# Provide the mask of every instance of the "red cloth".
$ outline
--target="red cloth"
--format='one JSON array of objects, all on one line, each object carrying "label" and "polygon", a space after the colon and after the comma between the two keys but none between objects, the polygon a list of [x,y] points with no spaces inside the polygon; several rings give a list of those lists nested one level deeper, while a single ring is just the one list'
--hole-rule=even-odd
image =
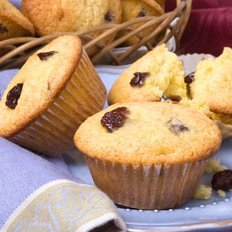
[{"label": "red cloth", "polygon": [[[222,7],[232,7],[232,0],[192,0],[192,8],[193,10],[198,9],[218,8]],[[173,10],[176,6],[176,0],[166,0],[165,4],[166,12]]]},{"label": "red cloth", "polygon": [[[193,0],[192,10],[189,21],[181,41],[180,48],[180,53],[208,53],[216,56],[220,55],[224,47],[232,47],[232,0]],[[166,0],[166,10],[169,11],[175,8],[175,0]]]}]

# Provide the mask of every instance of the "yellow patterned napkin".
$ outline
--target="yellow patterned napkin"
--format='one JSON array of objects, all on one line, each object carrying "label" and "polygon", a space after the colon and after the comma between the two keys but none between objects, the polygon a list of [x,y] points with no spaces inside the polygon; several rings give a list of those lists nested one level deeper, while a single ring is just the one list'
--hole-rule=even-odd
[{"label": "yellow patterned napkin", "polygon": [[85,232],[98,228],[100,232],[108,231],[112,232],[117,231],[126,231],[125,225],[112,201],[103,193],[95,187],[74,182],[69,174],[62,170],[56,165],[4,139],[0,138],[0,188],[1,192],[0,201],[0,231],[14,232],[46,232],[55,231],[64,232],[68,231]]}]

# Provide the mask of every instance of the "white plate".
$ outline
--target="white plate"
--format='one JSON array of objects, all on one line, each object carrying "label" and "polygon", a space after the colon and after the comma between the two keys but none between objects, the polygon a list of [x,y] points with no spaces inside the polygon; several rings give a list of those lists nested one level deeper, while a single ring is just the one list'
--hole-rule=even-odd
[{"label": "white plate", "polygon": [[[220,197],[216,194],[213,195],[212,199],[205,201],[201,200],[191,200],[183,206],[176,209],[162,210],[138,210],[122,208],[117,208],[124,219],[130,231],[140,231],[139,229],[154,231],[166,231],[223,231],[232,231],[232,193],[230,192],[224,198]],[[88,184],[94,184],[89,171],[81,155],[75,155],[80,160],[76,163],[70,160],[68,160],[69,167],[72,173],[82,181]],[[98,66],[97,70],[105,84],[108,91],[113,83],[120,74],[127,66],[122,66],[118,67],[112,66]],[[228,167],[232,168],[232,159],[231,155],[232,145],[232,139],[231,139],[224,142],[220,150],[216,156]],[[185,72],[189,73],[195,70],[196,64],[206,55],[199,55],[196,54],[192,55],[188,55],[179,57],[185,62]],[[201,181],[203,183],[210,183],[211,176],[204,176]]]}]

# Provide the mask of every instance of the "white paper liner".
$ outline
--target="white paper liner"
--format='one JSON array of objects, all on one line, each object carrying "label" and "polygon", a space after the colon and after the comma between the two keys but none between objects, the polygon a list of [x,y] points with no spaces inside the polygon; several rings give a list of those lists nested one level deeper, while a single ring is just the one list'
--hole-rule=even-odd
[{"label": "white paper liner", "polygon": [[73,137],[80,124],[86,119],[103,108],[106,98],[106,91],[104,86],[84,50],[82,56],[73,75],[59,95],[46,111],[41,114],[36,120],[23,130],[9,139],[14,142],[20,145],[30,149],[36,152],[51,156],[59,156],[64,152],[74,147]]},{"label": "white paper liner", "polygon": [[86,160],[92,176],[96,185],[103,191],[117,204],[132,208],[145,209],[166,209],[178,206],[186,202],[191,198],[200,178],[203,174],[208,160],[205,160],[191,163],[164,165],[135,165],[127,164],[129,165],[115,163],[92,158],[86,156]]}]

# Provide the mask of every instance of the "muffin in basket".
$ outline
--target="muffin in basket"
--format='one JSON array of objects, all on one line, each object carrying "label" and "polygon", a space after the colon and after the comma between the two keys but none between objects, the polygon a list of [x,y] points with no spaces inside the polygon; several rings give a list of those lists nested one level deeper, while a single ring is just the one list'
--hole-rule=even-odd
[{"label": "muffin in basket", "polygon": [[[163,7],[153,0],[121,0],[122,8],[122,22],[125,22],[136,18],[148,16],[159,16],[165,13]],[[139,41],[138,37],[134,36],[130,38],[129,38],[127,42],[127,44],[131,45]],[[153,27],[146,30],[142,33],[143,37],[145,35],[149,35],[155,28],[154,29]],[[131,26],[134,28],[141,26],[141,23],[135,24],[137,25]],[[127,34],[129,32],[122,32],[123,34]]]},{"label": "muffin in basket", "polygon": [[119,0],[90,0],[86,1],[80,0],[79,1],[73,0],[63,0],[62,2],[59,0],[48,0],[44,1],[38,0],[22,0],[22,9],[24,13],[32,22],[35,25],[36,31],[39,35],[45,35],[52,34],[56,32],[72,32],[90,29],[93,29],[98,26],[103,24],[110,23],[121,23],[121,5]]},{"label": "muffin in basket", "polygon": [[205,115],[186,107],[180,105],[157,102],[137,102],[132,103],[122,103],[113,105],[104,111],[100,112],[89,118],[80,126],[75,135],[74,142],[81,152],[86,155],[86,160],[96,185],[107,194],[115,203],[129,207],[143,209],[165,209],[175,207],[184,203],[191,197],[200,177],[201,177],[208,160],[219,148],[221,141],[221,135],[217,126]]},{"label": "muffin in basket", "polygon": [[184,77],[183,64],[174,53],[168,51],[164,44],[157,47],[145,55],[134,63],[124,72],[121,75],[116,81],[110,91],[108,98],[109,103],[112,104],[120,102],[143,101],[155,101],[166,100],[169,98],[174,100],[178,102],[181,98],[186,97],[186,86],[184,81]]},{"label": "muffin in basket", "polygon": [[5,91],[0,103],[0,135],[22,146],[37,152],[52,156],[56,156],[73,146],[73,137],[75,132],[79,126],[86,118],[102,109],[106,98],[106,93],[105,88],[84,50],[79,38],[75,36],[61,36],[54,40],[31,56],[9,84]]},{"label": "muffin in basket", "polygon": [[28,19],[17,9],[7,0],[1,0],[0,3],[0,41],[3,40],[10,38],[24,36],[33,36],[35,32],[34,27]]}]

